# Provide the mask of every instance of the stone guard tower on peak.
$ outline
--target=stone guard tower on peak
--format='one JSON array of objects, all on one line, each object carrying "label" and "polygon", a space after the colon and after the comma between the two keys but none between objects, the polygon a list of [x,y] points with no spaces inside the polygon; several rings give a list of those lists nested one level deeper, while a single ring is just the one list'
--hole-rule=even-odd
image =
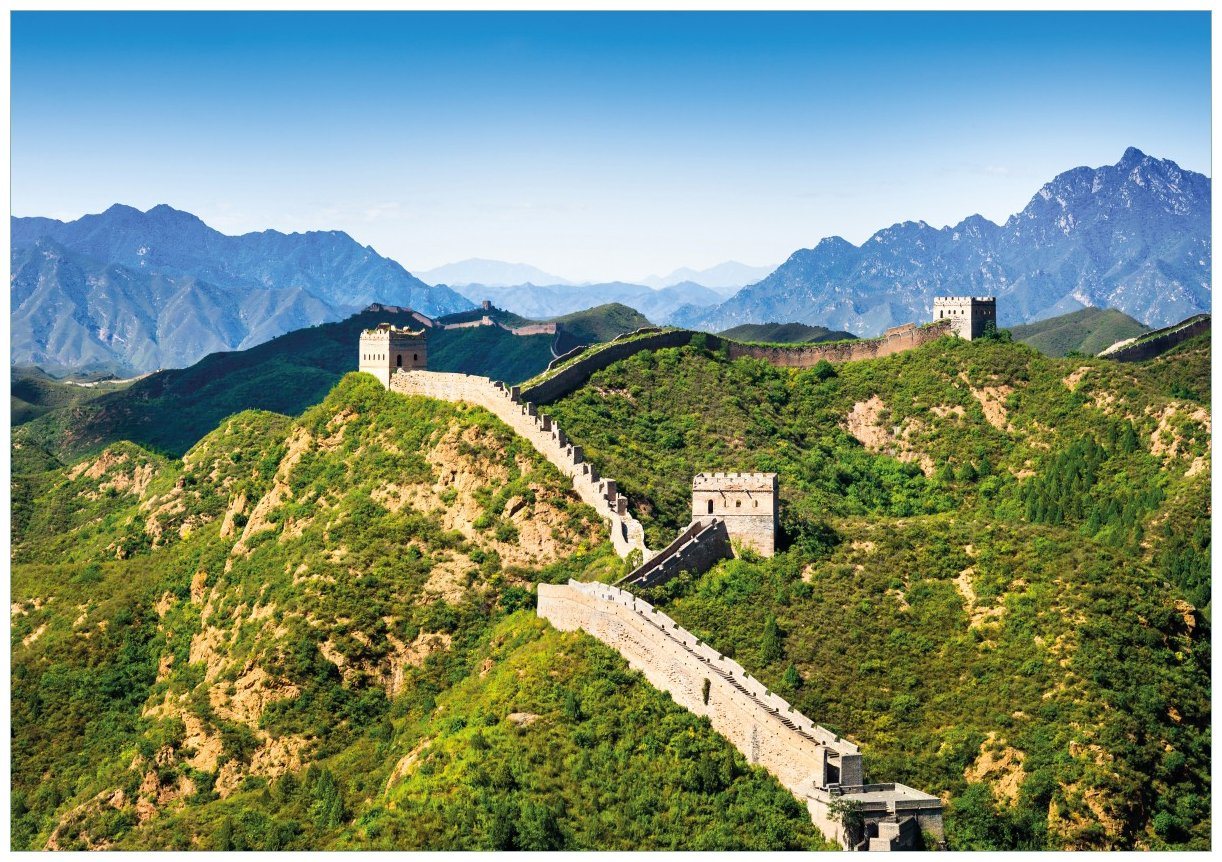
[{"label": "stone guard tower on peak", "polygon": [[765,557],[771,557],[775,553],[778,524],[777,502],[778,496],[778,479],[776,473],[701,473],[694,476],[692,484],[693,522],[706,522],[715,518],[723,519],[729,537]]},{"label": "stone guard tower on peak", "polygon": [[996,297],[948,296],[934,298],[933,318],[935,322],[944,319],[949,319],[956,334],[969,341],[981,337],[989,324],[996,326]]},{"label": "stone guard tower on peak", "polygon": [[387,323],[380,323],[376,327],[362,331],[359,341],[359,370],[375,375],[385,388],[390,389],[390,377],[399,369],[427,369],[427,347],[424,330],[416,331],[405,327],[399,328]]}]

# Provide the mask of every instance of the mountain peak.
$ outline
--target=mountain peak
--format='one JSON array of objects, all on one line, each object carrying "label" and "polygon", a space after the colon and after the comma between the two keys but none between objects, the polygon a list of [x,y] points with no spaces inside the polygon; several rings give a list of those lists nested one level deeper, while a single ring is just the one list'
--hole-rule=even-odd
[{"label": "mountain peak", "polygon": [[1118,166],[1130,167],[1139,163],[1147,158],[1146,154],[1137,148],[1130,146],[1125,150]]}]

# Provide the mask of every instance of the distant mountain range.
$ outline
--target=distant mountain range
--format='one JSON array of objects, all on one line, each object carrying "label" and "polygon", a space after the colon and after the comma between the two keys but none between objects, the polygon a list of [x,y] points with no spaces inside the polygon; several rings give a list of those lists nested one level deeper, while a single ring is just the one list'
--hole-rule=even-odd
[{"label": "distant mountain range", "polygon": [[287,234],[272,230],[236,236],[221,234],[193,215],[162,204],[145,212],[117,204],[102,213],[67,222],[43,218],[11,219],[11,362],[37,365],[49,371],[107,370],[122,375],[189,365],[212,351],[246,348],[297,328],[343,318],[375,301],[411,307],[436,316],[470,308],[472,303],[448,288],[429,286],[396,263],[338,230]]},{"label": "distant mountain range", "polygon": [[501,287],[529,284],[542,285],[571,285],[573,282],[530,265],[478,258],[471,258],[462,261],[446,264],[436,268],[419,272],[418,276],[428,284],[460,287],[476,284]]},{"label": "distant mountain range", "polygon": [[[430,284],[443,285],[459,288],[479,286],[490,287],[546,287],[579,285],[585,287],[599,287],[599,282],[578,282],[555,275],[528,264],[476,258],[471,258],[416,273],[420,278]],[[771,273],[775,266],[754,267],[734,261],[729,261],[701,270],[683,267],[665,276],[652,275],[631,284],[660,289],[690,282],[708,288],[724,298],[742,286],[756,282]],[[617,285],[625,282],[610,282]]]},{"label": "distant mountain range", "polygon": [[716,332],[744,323],[798,320],[873,336],[901,322],[929,320],[934,295],[998,295],[998,319],[1001,326],[1033,321],[1091,306],[1116,308],[1152,327],[1170,324],[1211,307],[1211,179],[1130,147],[1116,165],[1068,170],[1043,186],[1024,209],[1000,226],[976,214],[951,227],[935,228],[923,222],[905,222],[880,231],[859,247],[839,237],[828,237],[813,248],[797,251],[768,277],[745,288],[717,307],[680,309],[672,318],[675,323]]},{"label": "distant mountain range", "polygon": [[555,317],[606,303],[620,303],[632,307],[656,323],[667,324],[677,309],[686,306],[698,307],[715,305],[723,300],[724,296],[702,285],[687,282],[656,289],[644,285],[619,282],[601,284],[577,285],[551,284],[547,285],[523,284],[504,286],[477,284],[458,286],[457,290],[470,300],[477,303],[488,298],[496,306],[526,317],[540,319]]},{"label": "distant mountain range", "polygon": [[666,276],[650,276],[642,279],[641,283],[653,288],[663,288],[686,282],[695,283],[722,293],[754,283],[770,274],[776,268],[772,266],[752,266],[735,261],[728,261],[709,268],[701,270],[684,267],[676,270]]}]

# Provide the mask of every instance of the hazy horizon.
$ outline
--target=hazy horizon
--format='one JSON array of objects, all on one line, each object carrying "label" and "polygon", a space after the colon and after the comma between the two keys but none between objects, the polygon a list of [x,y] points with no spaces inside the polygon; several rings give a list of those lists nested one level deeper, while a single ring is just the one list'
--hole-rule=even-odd
[{"label": "hazy horizon", "polygon": [[222,232],[343,230],[416,273],[471,258],[522,262],[573,281],[636,281],[683,267],[704,269],[729,260],[771,266],[833,234],[857,244],[894,222],[922,220],[939,227],[977,213],[997,222],[1022,209],[1043,183],[1071,167],[1114,164],[1129,145],[1207,175],[1210,171],[1209,13],[16,13],[12,17],[12,214],[72,219],[122,202],[145,210],[161,202],[193,213]]}]

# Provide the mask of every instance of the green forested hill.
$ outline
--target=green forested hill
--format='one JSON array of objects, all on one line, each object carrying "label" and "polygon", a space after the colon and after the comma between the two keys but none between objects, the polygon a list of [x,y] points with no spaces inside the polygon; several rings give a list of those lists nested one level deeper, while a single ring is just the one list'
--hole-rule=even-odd
[{"label": "green forested hill", "polygon": [[1062,357],[1071,352],[1091,356],[1121,340],[1134,337],[1149,331],[1148,327],[1126,314],[1115,309],[1085,308],[1078,311],[1039,321],[1010,327],[1014,340],[1025,343],[1049,356]]},{"label": "green forested hill", "polygon": [[629,496],[655,546],[690,517],[690,476],[697,471],[764,470],[780,473],[785,552],[768,562],[736,561],[656,596],[681,623],[725,649],[809,715],[862,742],[869,771],[952,797],[948,830],[954,847],[1112,847],[1207,846],[1209,816],[1209,411],[1194,393],[1208,390],[1208,345],[1180,354],[1173,374],[1161,363],[1124,366],[1100,360],[1056,360],[1014,343],[942,341],[886,359],[793,371],[688,348],[636,355],[595,375],[587,387],[548,407],[569,435]]},{"label": "green forested hill", "polygon": [[44,472],[14,514],[12,597],[12,841],[14,848],[257,849],[372,847],[403,849],[710,848],[809,849],[825,847],[801,805],[700,721],[645,684],[616,654],[583,636],[555,632],[533,616],[533,583],[623,574],[593,511],[578,502],[559,473],[485,411],[389,394],[370,378],[353,374],[298,420],[255,410],[229,417],[177,462],[123,442],[72,466]]},{"label": "green forested hill", "polygon": [[555,318],[555,322],[561,327],[557,347],[557,353],[564,353],[581,344],[592,344],[609,341],[619,335],[652,325],[648,319],[634,309],[619,303],[610,303]]},{"label": "green forested hill", "polygon": [[[297,330],[247,350],[213,354],[188,368],[156,372],[117,391],[99,391],[83,398],[62,384],[36,386],[27,374],[14,376],[13,399],[35,392],[40,393],[40,406],[35,408],[14,400],[14,424],[27,423],[13,436],[20,441],[63,458],[74,458],[120,439],[179,456],[225,417],[240,410],[258,409],[294,415],[319,401],[355,364],[359,332],[384,320],[407,326],[419,326],[409,314],[383,309],[359,313],[344,321]],[[552,359],[553,335],[515,336],[495,326],[445,330],[436,329],[429,332],[429,366],[432,370],[479,374],[515,384],[542,371]],[[624,306],[604,306],[561,319],[562,331],[587,343],[608,339],[649,322]],[[495,309],[492,316],[516,325],[530,322]],[[480,317],[485,313],[469,312],[444,318],[451,322]]]},{"label": "green forested hill", "polygon": [[836,341],[857,338],[852,333],[799,323],[767,323],[765,324],[743,324],[721,332],[720,335],[735,341],[746,342],[785,343],[816,343],[826,341]]},{"label": "green forested hill", "polygon": [[[533,584],[570,578],[612,580],[625,572],[592,512],[574,499],[561,476],[491,416],[477,409],[393,395],[354,374],[298,419],[252,410],[223,420],[179,461],[124,443],[66,467],[28,456],[29,473],[13,488],[13,846],[152,848],[809,848],[821,845],[800,804],[588,636],[557,633],[533,617]],[[868,777],[902,781],[945,797],[951,848],[1208,848],[1210,823],[1209,340],[1203,337],[1147,364],[1048,358],[1021,344],[947,339],[880,360],[788,370],[690,347],[633,355],[546,409],[630,497],[656,548],[688,520],[691,473],[709,470],[772,470],[781,475],[783,546],[776,558],[730,560],[700,578],[683,577],[649,597],[811,716],[862,745]]]}]

